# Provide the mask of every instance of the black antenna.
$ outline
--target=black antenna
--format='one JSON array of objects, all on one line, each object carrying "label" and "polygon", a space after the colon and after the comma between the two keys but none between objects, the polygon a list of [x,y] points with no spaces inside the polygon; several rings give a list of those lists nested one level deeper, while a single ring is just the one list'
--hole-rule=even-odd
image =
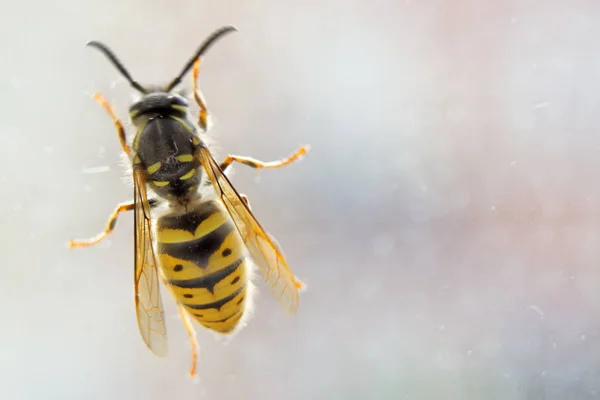
[{"label": "black antenna", "polygon": [[169,92],[176,86],[180,83],[183,77],[192,67],[197,59],[203,55],[216,41],[224,35],[230,32],[237,31],[236,27],[230,26],[226,26],[216,31],[204,41],[204,42],[199,48],[194,55],[187,63],[178,76],[175,79],[174,78],[164,91]]},{"label": "black antenna", "polygon": [[131,85],[134,88],[143,94],[147,94],[147,90],[136,81],[132,79],[131,75],[112,51],[105,45],[99,42],[95,41],[91,41],[86,45],[99,49],[112,63],[121,73],[127,80]]}]

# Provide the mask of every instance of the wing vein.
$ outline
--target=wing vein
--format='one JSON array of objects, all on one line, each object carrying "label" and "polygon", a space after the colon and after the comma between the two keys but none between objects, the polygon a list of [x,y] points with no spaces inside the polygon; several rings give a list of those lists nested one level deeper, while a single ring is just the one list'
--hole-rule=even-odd
[{"label": "wing vein", "polygon": [[147,346],[158,356],[165,356],[167,352],[166,326],[164,319],[164,313],[158,280],[158,270],[153,248],[150,215],[148,201],[146,193],[146,183],[138,170],[134,170],[134,183],[135,255],[135,291],[136,313],[139,329],[142,337]]},{"label": "wing vein", "polygon": [[275,241],[262,227],[244,201],[220,168],[206,147],[200,147],[197,155],[218,196],[227,210],[251,257],[255,264],[264,276],[266,282],[286,311],[292,314],[296,312],[298,305],[298,288],[300,284],[291,271],[279,247]]}]

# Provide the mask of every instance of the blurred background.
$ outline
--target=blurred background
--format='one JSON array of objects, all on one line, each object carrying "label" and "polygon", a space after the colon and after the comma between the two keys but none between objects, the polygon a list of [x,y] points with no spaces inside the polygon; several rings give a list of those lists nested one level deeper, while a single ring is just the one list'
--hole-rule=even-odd
[{"label": "blurred background", "polygon": [[[487,399],[591,399],[600,397],[600,184],[600,60],[598,49],[600,3],[595,1],[456,1],[372,0],[282,2],[273,0],[235,1],[4,1],[0,23],[2,104],[0,162],[1,329],[0,378],[3,399]],[[269,161],[288,155],[303,143],[311,145],[311,153],[300,162],[280,170],[256,171],[236,165],[233,183],[248,196],[260,221],[281,243],[295,274],[309,284],[296,317],[287,317],[266,288],[261,285],[254,319],[227,345],[198,327],[201,350],[197,383],[188,378],[191,347],[172,300],[165,291],[170,356],[161,360],[144,346],[136,325],[133,298],[133,215],[122,215],[111,238],[95,248],[67,250],[66,241],[98,234],[117,203],[131,198],[132,190],[124,181],[119,142],[110,118],[90,97],[96,90],[105,95],[125,121],[133,91],[101,54],[84,46],[91,39],[107,42],[141,83],[167,83],[211,31],[229,23],[240,29],[211,48],[203,65],[201,84],[211,112],[218,160],[230,152]]]}]

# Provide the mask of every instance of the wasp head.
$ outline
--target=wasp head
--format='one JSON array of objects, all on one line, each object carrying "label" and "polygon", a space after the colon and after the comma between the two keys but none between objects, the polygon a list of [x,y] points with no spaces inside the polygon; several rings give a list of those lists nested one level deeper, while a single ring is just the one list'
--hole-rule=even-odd
[{"label": "wasp head", "polygon": [[145,94],[142,98],[133,104],[129,109],[130,117],[134,125],[139,125],[151,117],[171,115],[182,118],[186,116],[188,110],[189,104],[188,100],[183,96],[177,93],[170,93],[163,91],[158,91]]}]

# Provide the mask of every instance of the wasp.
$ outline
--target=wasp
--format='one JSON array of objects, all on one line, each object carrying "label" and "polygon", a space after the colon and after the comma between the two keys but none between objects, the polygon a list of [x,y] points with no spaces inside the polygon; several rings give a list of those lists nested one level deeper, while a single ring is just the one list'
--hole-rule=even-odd
[{"label": "wasp", "polygon": [[[190,374],[195,376],[198,353],[198,345],[192,321],[219,334],[231,336],[243,326],[250,312],[253,291],[252,274],[257,269],[286,311],[292,315],[297,311],[299,294],[306,286],[293,275],[276,240],[264,230],[253,214],[247,197],[236,190],[225,173],[234,161],[256,169],[284,167],[301,158],[309,149],[304,145],[288,158],[271,162],[264,162],[248,157],[228,155],[222,163],[216,163],[203,135],[207,133],[208,111],[198,83],[202,55],[222,36],[238,30],[230,25],[216,31],[203,42],[178,75],[166,86],[144,87],[134,80],[116,55],[103,43],[92,41],[87,44],[103,53],[135,90],[141,94],[141,98],[129,107],[129,118],[136,132],[132,142],[128,143],[124,127],[105,98],[97,93],[93,97],[107,111],[115,125],[120,143],[130,162],[134,193],[133,201],[119,204],[109,218],[104,231],[90,239],[69,241],[70,248],[91,246],[100,242],[114,230],[119,214],[134,210],[134,290],[137,321],[144,343],[158,356],[167,356],[167,338],[163,306],[159,288],[160,280],[173,295],[192,346],[192,363]],[[200,109],[197,123],[192,122],[188,98],[182,93],[172,92],[193,66],[193,96]]]}]

